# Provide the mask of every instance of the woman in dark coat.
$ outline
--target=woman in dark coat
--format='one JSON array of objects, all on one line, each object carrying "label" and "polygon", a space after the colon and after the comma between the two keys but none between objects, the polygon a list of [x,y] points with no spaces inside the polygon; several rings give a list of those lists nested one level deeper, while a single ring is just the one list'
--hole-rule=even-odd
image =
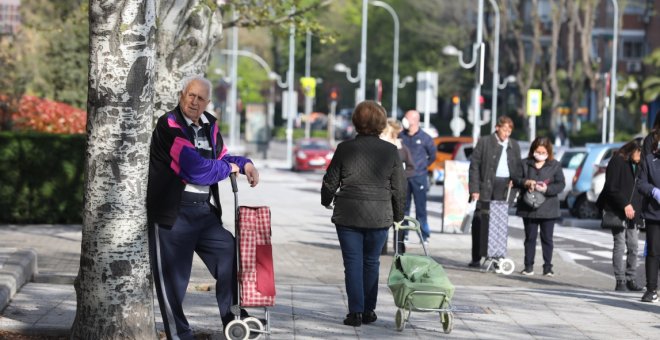
[{"label": "woman in dark coat", "polygon": [[[523,178],[513,179],[516,185],[531,192],[535,190],[545,195],[545,201],[536,209],[526,204],[522,198],[518,202],[516,215],[523,218],[525,233],[524,247],[525,251],[524,263],[525,267],[521,274],[526,275],[534,275],[533,269],[536,246],[536,241],[539,228],[541,232],[541,241],[544,264],[543,269],[543,276],[554,276],[552,268],[553,236],[555,222],[561,216],[559,200],[557,196],[564,188],[565,182],[561,164],[553,156],[552,142],[547,137],[539,137],[532,142],[527,159],[522,160]],[[526,192],[521,191],[521,196]]]},{"label": "woman in dark coat", "polygon": [[322,205],[329,207],[334,203],[332,222],[335,224],[342,254],[345,271],[345,284],[348,297],[349,313],[344,321],[344,325],[357,326],[374,322],[377,318],[375,310],[377,300],[380,257],[380,253],[387,239],[388,231],[392,224],[403,220],[406,188],[402,165],[396,146],[378,137],[387,124],[386,112],[382,106],[373,101],[364,101],[357,106],[352,115],[352,121],[358,134],[355,139],[340,143],[323,179],[321,194]]},{"label": "woman in dark coat", "polygon": [[641,217],[645,219],[646,233],[646,258],[645,265],[647,285],[646,290],[640,301],[647,302],[658,302],[657,290],[658,278],[658,272],[660,264],[660,148],[658,148],[660,140],[660,130],[654,130],[652,140],[653,152],[645,157],[641,163],[638,181],[638,189],[645,199],[643,200]]},{"label": "woman in dark coat", "polygon": [[[612,260],[616,282],[615,291],[640,291],[644,289],[638,286],[635,281],[637,264],[638,234],[638,227],[643,223],[640,215],[642,203],[642,198],[636,187],[637,182],[635,178],[637,174],[641,157],[642,147],[639,141],[633,140],[621,147],[613,156],[609,162],[607,167],[604,187],[596,203],[601,210],[612,212],[625,222],[619,227],[612,227],[613,240],[614,238]],[[624,251],[626,255],[625,268],[623,259]]]}]

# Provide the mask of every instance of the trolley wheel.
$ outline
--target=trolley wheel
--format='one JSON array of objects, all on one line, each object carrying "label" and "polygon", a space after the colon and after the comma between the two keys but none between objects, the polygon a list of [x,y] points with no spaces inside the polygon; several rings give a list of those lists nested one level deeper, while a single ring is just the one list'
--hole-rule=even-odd
[{"label": "trolley wheel", "polygon": [[397,331],[401,331],[405,328],[405,324],[407,320],[407,314],[405,310],[401,308],[398,308],[396,313],[395,316],[395,323],[396,329]]},{"label": "trolley wheel", "polygon": [[258,318],[254,317],[248,317],[242,320],[247,325],[250,330],[249,340],[250,339],[259,339],[263,333],[261,332],[264,330],[264,326],[260,320]]},{"label": "trolley wheel", "polygon": [[501,263],[502,259],[494,259],[493,261],[492,259],[492,264],[494,267],[494,271],[496,274],[500,274],[504,271],[503,270],[501,266]]},{"label": "trolley wheel", "polygon": [[505,275],[509,275],[514,272],[515,268],[515,264],[514,263],[511,259],[506,258],[499,260],[500,273],[504,274]]},{"label": "trolley wheel", "polygon": [[451,332],[453,328],[453,318],[454,320],[453,314],[450,310],[449,312],[441,312],[440,315],[441,322],[443,329],[444,333],[447,334],[451,333]]},{"label": "trolley wheel", "polygon": [[225,328],[224,332],[226,339],[231,340],[247,340],[250,335],[250,330],[248,326],[244,321],[240,320],[232,320]]}]

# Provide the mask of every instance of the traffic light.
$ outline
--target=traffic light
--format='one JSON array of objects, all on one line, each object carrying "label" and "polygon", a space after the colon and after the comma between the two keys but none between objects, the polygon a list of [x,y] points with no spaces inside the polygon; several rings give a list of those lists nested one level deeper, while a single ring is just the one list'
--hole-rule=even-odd
[{"label": "traffic light", "polygon": [[648,113],[648,105],[646,104],[642,104],[640,108],[640,109],[642,116],[646,116]]},{"label": "traffic light", "polygon": [[330,96],[330,101],[336,101],[338,100],[339,92],[336,86],[331,89]]},{"label": "traffic light", "polygon": [[458,96],[453,96],[452,99],[452,103],[455,105],[459,105],[460,103],[460,97]]}]

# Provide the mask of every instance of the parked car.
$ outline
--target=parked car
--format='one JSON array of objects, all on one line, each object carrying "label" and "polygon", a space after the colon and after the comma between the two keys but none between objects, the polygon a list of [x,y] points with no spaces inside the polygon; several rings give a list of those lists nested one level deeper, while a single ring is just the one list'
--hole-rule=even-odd
[{"label": "parked car", "polygon": [[574,216],[583,219],[589,218],[594,219],[599,219],[601,213],[594,202],[588,199],[587,195],[592,186],[592,180],[598,164],[603,160],[609,158],[620,147],[625,143],[609,143],[607,144],[586,144],[587,155],[583,160],[579,167],[575,171],[572,182],[572,187],[566,198],[566,202],[570,212]]},{"label": "parked car", "polygon": [[573,178],[577,169],[582,163],[587,154],[587,149],[584,147],[576,147],[565,149],[561,155],[556,158],[561,163],[562,169],[565,179],[565,186],[563,191],[558,196],[560,201],[560,205],[565,206],[567,205],[566,198],[572,188]]},{"label": "parked car", "polygon": [[606,175],[606,170],[610,160],[611,160],[611,156],[603,160],[595,166],[595,169],[590,190],[587,193],[587,199],[591,202],[596,202],[598,198],[604,187]]},{"label": "parked car", "polygon": [[352,123],[351,119],[352,113],[352,109],[348,108],[339,110],[339,111],[335,116],[334,124],[335,133],[335,139],[339,141],[349,139],[355,136],[356,132]]},{"label": "parked car", "polygon": [[294,156],[294,160],[293,171],[318,170],[325,170],[330,163],[334,154],[334,149],[326,140],[322,139],[311,138],[309,139],[302,139],[297,142],[293,150]]},{"label": "parked car", "polygon": [[474,146],[470,143],[458,143],[460,144],[456,145],[455,149],[452,155],[452,160],[461,161],[467,161],[467,162],[471,161],[471,156],[474,149]]},{"label": "parked car", "polygon": [[449,136],[434,137],[434,143],[436,147],[436,160],[427,168],[429,176],[430,183],[434,183],[438,184],[444,182],[444,161],[453,159],[457,146],[463,143],[467,143],[471,145],[472,141],[472,137],[461,136],[457,137]]}]

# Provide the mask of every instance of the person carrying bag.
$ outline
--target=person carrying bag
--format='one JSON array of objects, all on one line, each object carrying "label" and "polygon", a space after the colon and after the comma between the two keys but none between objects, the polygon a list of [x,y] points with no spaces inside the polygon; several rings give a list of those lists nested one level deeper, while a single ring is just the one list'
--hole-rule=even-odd
[{"label": "person carrying bag", "polygon": [[[612,263],[616,282],[615,291],[640,291],[644,289],[635,282],[637,263],[638,237],[638,227],[642,222],[640,214],[642,206],[642,196],[637,189],[637,176],[642,149],[641,145],[637,140],[633,140],[621,147],[612,157],[607,166],[604,188],[598,198],[596,204],[603,212],[601,225],[605,228],[611,228],[613,239],[613,246]],[[625,252],[627,261],[622,260]]]}]

